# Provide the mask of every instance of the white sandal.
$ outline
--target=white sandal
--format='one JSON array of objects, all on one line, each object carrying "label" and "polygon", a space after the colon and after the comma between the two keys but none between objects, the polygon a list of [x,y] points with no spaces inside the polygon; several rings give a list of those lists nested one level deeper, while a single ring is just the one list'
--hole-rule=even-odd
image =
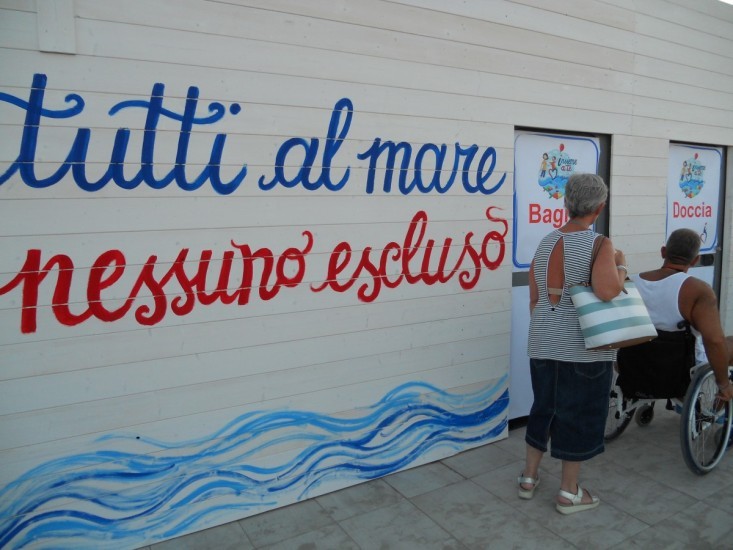
[{"label": "white sandal", "polygon": [[566,515],[588,510],[595,508],[600,505],[600,499],[597,497],[588,493],[591,498],[591,503],[583,503],[582,501],[584,494],[583,490],[578,484],[578,491],[576,495],[563,490],[559,491],[558,495],[570,501],[572,504],[566,504],[556,503],[556,508],[558,512]]},{"label": "white sandal", "polygon": [[[539,474],[537,478],[527,477],[522,472],[517,479],[518,489],[518,494],[519,498],[527,500],[533,498],[535,490],[539,485],[540,481]],[[522,484],[532,485],[532,489],[523,489]]]}]

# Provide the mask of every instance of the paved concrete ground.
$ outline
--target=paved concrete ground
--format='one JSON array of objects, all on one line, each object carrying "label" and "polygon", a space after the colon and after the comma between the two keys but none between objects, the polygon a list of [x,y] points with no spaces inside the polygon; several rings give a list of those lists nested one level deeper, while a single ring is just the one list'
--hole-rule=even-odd
[{"label": "paved concrete ground", "polygon": [[621,437],[608,445],[605,453],[585,464],[581,482],[602,498],[598,509],[566,517],[556,512],[553,499],[559,485],[560,463],[547,456],[541,469],[542,483],[531,502],[518,499],[515,481],[524,463],[524,427],[509,431],[509,438],[438,462],[236,522],[150,546],[148,550],[229,549],[477,549],[494,548],[591,549],[620,548],[667,549],[733,549],[733,450],[728,453],[716,470],[704,477],[693,476],[682,461],[678,432],[679,416],[663,409],[660,402],[653,423],[643,428],[633,423]]}]

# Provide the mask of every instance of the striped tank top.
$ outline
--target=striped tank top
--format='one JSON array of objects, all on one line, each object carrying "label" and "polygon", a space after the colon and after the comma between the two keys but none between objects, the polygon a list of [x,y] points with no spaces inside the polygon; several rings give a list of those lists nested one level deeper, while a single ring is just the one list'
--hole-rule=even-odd
[{"label": "striped tank top", "polygon": [[[589,230],[567,233],[555,230],[542,239],[534,256],[534,277],[539,293],[539,299],[531,315],[528,342],[528,354],[531,358],[548,359],[570,362],[612,361],[616,359],[617,350],[606,350],[596,351],[586,350],[577,315],[568,291],[569,286],[588,282],[590,274],[590,265],[594,242],[601,235]],[[547,290],[547,271],[550,255],[556,244],[564,246],[564,287],[559,302],[554,306],[550,303]]]}]

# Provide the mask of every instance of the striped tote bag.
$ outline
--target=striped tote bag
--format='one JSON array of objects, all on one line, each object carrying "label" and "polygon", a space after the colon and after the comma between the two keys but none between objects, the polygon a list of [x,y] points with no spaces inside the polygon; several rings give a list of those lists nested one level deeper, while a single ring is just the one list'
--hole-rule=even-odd
[{"label": "striped tote bag", "polygon": [[658,335],[646,307],[637,289],[632,281],[626,280],[624,286],[624,290],[616,297],[606,303],[597,297],[589,284],[575,285],[569,289],[571,299],[577,311],[586,349],[615,349],[631,346],[654,339]]}]

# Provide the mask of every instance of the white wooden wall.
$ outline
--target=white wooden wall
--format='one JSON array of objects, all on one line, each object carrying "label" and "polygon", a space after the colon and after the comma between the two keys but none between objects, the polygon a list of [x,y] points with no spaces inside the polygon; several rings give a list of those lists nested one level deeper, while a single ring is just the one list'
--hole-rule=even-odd
[{"label": "white wooden wall", "polygon": [[[511,314],[511,231],[502,237],[503,223],[487,219],[486,209],[512,226],[513,129],[525,127],[611,135],[611,235],[636,272],[656,266],[665,228],[667,155],[670,141],[733,146],[733,8],[716,1],[650,0],[486,0],[312,1],[275,0],[0,0],[0,175],[18,158],[26,110],[7,98],[28,102],[35,73],[46,75],[44,109],[70,109],[77,93],[85,108],[72,118],[42,118],[33,168],[38,178],[50,176],[63,162],[80,127],[92,133],[84,169],[91,180],[106,171],[118,128],[131,129],[124,174],[130,178],[140,167],[146,109],[134,106],[110,115],[111,107],[127,101],[150,102],[154,84],[164,84],[164,108],[182,114],[189,86],[199,89],[196,117],[206,117],[213,101],[228,109],[219,122],[194,126],[185,169],[191,180],[208,164],[215,134],[226,134],[221,173],[227,182],[246,164],[247,176],[234,193],[218,194],[208,181],[192,192],[177,187],[123,189],[111,182],[97,192],[80,190],[71,171],[57,184],[33,189],[18,171],[0,186],[0,289],[16,278],[31,250],[40,250],[42,268],[55,255],[65,255],[74,263],[68,297],[53,297],[59,274],[53,269],[39,285],[35,328],[21,332],[22,304],[31,299],[15,287],[0,294],[0,488],[0,545],[135,547],[242,517],[459,452],[505,436]],[[239,252],[231,242],[279,255],[308,244],[301,282],[265,301],[253,291],[248,304],[197,304],[184,316],[171,311],[172,300],[184,291],[174,277],[161,292],[144,286],[127,314],[110,323],[92,317],[70,327],[57,319],[50,304],[68,301],[73,315],[87,310],[90,270],[99,256],[113,249],[125,255],[125,272],[101,291],[106,309],[121,308],[145,263],[156,256],[155,277],[163,277],[183,248],[189,250],[185,273],[194,274],[202,251],[212,250],[207,289],[215,287],[225,251]],[[476,249],[486,235],[494,235],[486,252],[495,259],[504,240],[506,252],[498,269],[482,266],[475,287],[462,289],[457,274],[445,282],[384,285],[371,303],[358,298],[360,284],[375,285],[367,270],[348,291],[312,290],[325,280],[332,250],[344,241],[355,251],[339,279],[344,282],[368,246],[376,262],[388,242],[402,243],[416,213],[428,216],[424,241],[452,239],[451,258],[455,264],[469,231]],[[479,155],[494,147],[497,163],[486,187],[507,179],[491,194],[465,192],[460,175],[447,193],[403,193],[381,189],[384,161],[380,161],[375,192],[367,194],[368,161],[357,158],[376,140],[411,143],[413,155],[426,144],[479,148],[468,178],[475,181]],[[354,104],[349,133],[332,160],[332,180],[349,177],[341,190],[259,189],[258,177],[272,178],[279,147],[291,138],[320,139],[311,179],[318,178],[332,109],[344,97]],[[155,161],[158,178],[172,169],[181,123],[162,117],[156,133]],[[730,190],[729,186],[722,310],[728,328],[733,327]],[[163,318],[147,326],[134,317],[139,306],[154,307],[153,294],[164,294],[168,308]],[[76,515],[44,539],[44,518],[72,510]],[[286,158],[288,178],[302,167],[302,147]],[[401,261],[388,261],[388,280],[399,277]],[[237,288],[243,269],[235,262],[229,287]],[[429,181],[434,156],[426,155],[424,173]],[[435,270],[440,249],[435,250],[428,270]],[[296,263],[289,261],[286,275],[295,276]],[[99,517],[113,522],[97,531]]]}]

